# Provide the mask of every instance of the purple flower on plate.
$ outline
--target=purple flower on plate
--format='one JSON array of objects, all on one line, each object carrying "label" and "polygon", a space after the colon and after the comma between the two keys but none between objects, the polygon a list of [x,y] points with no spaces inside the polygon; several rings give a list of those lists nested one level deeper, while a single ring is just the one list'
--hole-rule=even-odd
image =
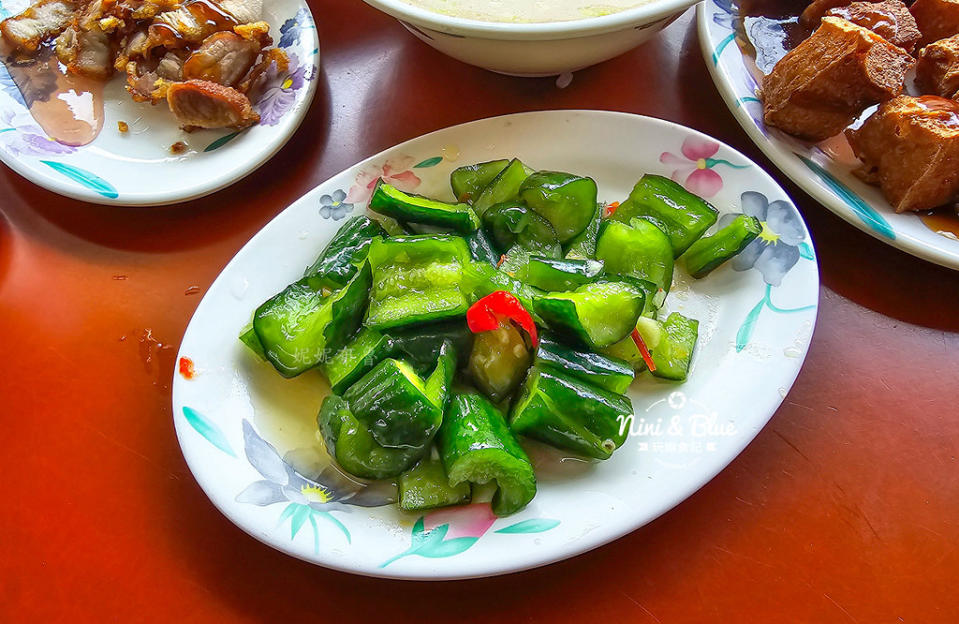
[{"label": "purple flower on plate", "polygon": [[312,16],[306,8],[302,8],[297,11],[294,17],[286,20],[282,25],[280,29],[281,37],[278,43],[278,47],[283,48],[289,48],[299,42],[300,34],[301,30],[313,29],[315,26]]},{"label": "purple flower on plate", "polygon": [[734,29],[734,14],[736,7],[733,6],[732,0],[713,0],[713,3],[718,10],[713,16],[714,23],[725,28]]},{"label": "purple flower on plate", "polygon": [[331,194],[325,194],[320,197],[320,215],[325,219],[341,220],[348,214],[352,212],[354,207],[352,203],[345,202],[346,196],[346,192],[338,189]]},{"label": "purple flower on plate", "polygon": [[276,125],[280,120],[291,108],[296,100],[296,92],[304,86],[307,81],[312,80],[313,76],[307,76],[307,65],[301,64],[296,55],[290,53],[288,70],[280,73],[275,62],[267,70],[263,88],[255,106],[260,115],[260,125],[271,126]]},{"label": "purple flower on plate", "polygon": [[[782,200],[769,202],[767,197],[760,192],[748,191],[740,195],[743,214],[754,217],[761,222],[762,230],[758,237],[730,262],[735,271],[744,271],[755,268],[761,272],[765,282],[771,286],[779,286],[787,272],[797,263],[801,255],[800,247],[805,239],[805,233],[801,219],[795,207],[789,202]],[[729,213],[722,216],[717,227],[722,228],[736,217],[736,213]]]},{"label": "purple flower on plate", "polygon": [[264,478],[252,483],[236,496],[236,501],[264,507],[279,503],[287,503],[279,516],[279,523],[290,521],[290,540],[294,539],[301,529],[308,523],[312,527],[314,552],[319,552],[320,535],[317,520],[325,520],[338,528],[349,542],[351,538],[349,529],[330,512],[349,512],[352,506],[369,507],[382,506],[395,501],[395,487],[390,483],[373,483],[366,485],[347,478],[329,465],[322,469],[315,478],[309,478],[282,458],[274,447],[260,437],[249,422],[244,419],[242,424],[246,457],[249,462]]},{"label": "purple flower on plate", "polygon": [[58,142],[46,135],[40,127],[33,123],[17,123],[15,114],[9,110],[4,110],[0,119],[0,141],[12,155],[21,156],[39,156],[69,154],[76,151],[75,147]]}]

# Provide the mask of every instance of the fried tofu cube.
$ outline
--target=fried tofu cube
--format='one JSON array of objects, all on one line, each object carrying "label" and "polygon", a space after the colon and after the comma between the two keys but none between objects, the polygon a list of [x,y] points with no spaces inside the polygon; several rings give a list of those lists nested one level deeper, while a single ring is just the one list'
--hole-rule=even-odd
[{"label": "fried tofu cube", "polygon": [[799,20],[801,24],[810,28],[814,28],[818,26],[821,20],[829,10],[839,7],[844,7],[850,5],[853,0],[812,0],[801,14]]},{"label": "fried tofu cube", "polygon": [[902,92],[906,72],[915,64],[914,59],[903,50],[870,31],[841,18],[827,16],[813,34],[781,59],[764,79],[762,87],[764,118],[767,124],[804,139],[820,141],[840,133],[868,106],[893,98]]},{"label": "fried tofu cube", "polygon": [[914,53],[917,44],[923,38],[914,18],[904,3],[899,0],[885,0],[881,2],[854,2],[848,5],[831,9],[825,13],[829,16],[840,17],[869,30],[882,37],[891,43],[900,47],[910,54]]},{"label": "fried tofu cube", "polygon": [[959,198],[959,102],[935,96],[901,96],[886,102],[857,129],[847,130],[846,135],[855,153],[864,164],[857,174],[868,182],[879,185],[887,199],[898,213],[932,209]]},{"label": "fried tofu cube", "polygon": [[909,9],[914,17],[922,36],[920,47],[924,46],[941,39],[947,38],[959,33],[959,0],[916,0]]},{"label": "fried tofu cube", "polygon": [[959,91],[959,34],[951,37],[934,42],[926,46],[921,50],[916,67],[916,83],[924,93],[929,93],[948,98],[955,98]]}]

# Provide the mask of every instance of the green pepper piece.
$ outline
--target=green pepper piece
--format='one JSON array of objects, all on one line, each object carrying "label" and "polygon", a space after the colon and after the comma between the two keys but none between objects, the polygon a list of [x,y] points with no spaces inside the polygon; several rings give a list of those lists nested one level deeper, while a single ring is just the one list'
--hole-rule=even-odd
[{"label": "green pepper piece", "polygon": [[631,332],[644,308],[646,297],[644,290],[629,282],[623,281],[601,280],[580,287],[571,292],[555,292],[533,298],[534,309],[551,329],[565,339],[572,339],[592,349],[602,348],[620,340]]},{"label": "green pepper piece", "polygon": [[438,459],[426,457],[408,471],[400,475],[398,482],[399,500],[399,507],[406,511],[421,511],[441,507],[462,504],[470,501],[471,496],[471,489],[469,483],[463,482],[454,486],[450,484],[442,462]]},{"label": "green pepper piece", "polygon": [[463,238],[446,235],[434,234],[375,239],[370,248],[369,259],[373,272],[373,283],[370,295],[370,304],[365,323],[369,327],[380,330],[393,327],[440,320],[465,314],[470,302],[463,288],[463,267],[471,262],[468,247]]},{"label": "green pepper piece", "polygon": [[666,234],[650,221],[634,218],[628,225],[619,221],[605,220],[601,228],[597,244],[596,259],[604,261],[606,273],[623,275],[647,280],[653,283],[667,295],[671,286],[674,263],[672,248]]},{"label": "green pepper piece", "polygon": [[417,371],[428,372],[432,370],[444,344],[449,341],[458,357],[460,366],[465,366],[473,343],[474,335],[469,329],[464,318],[405,327],[394,328],[386,331],[394,353],[411,364]]},{"label": "green pepper piece", "polygon": [[536,354],[535,365],[572,376],[618,394],[624,394],[634,379],[634,369],[625,361],[591,352],[576,351],[554,340],[548,336],[541,336],[539,347]]},{"label": "green pepper piece", "polygon": [[639,217],[651,221],[667,234],[670,241],[674,257],[680,256],[715,223],[718,217],[718,211],[702,198],[686,190],[683,186],[668,178],[657,175],[647,174],[640,179],[631,192],[627,201],[620,205],[610,218],[625,223],[630,223],[633,218]]},{"label": "green pepper piece", "polygon": [[418,195],[405,193],[385,182],[381,178],[375,186],[368,206],[370,210],[405,222],[423,224],[452,229],[463,234],[467,234],[481,227],[479,219],[470,206],[464,203],[450,204]]},{"label": "green pepper piece", "polygon": [[490,181],[475,198],[472,205],[476,214],[482,217],[486,210],[495,204],[514,200],[518,197],[520,188],[529,175],[529,171],[523,163],[517,159],[514,159]]},{"label": "green pepper piece", "polygon": [[520,279],[533,286],[548,291],[570,291],[594,280],[603,273],[603,263],[599,261],[586,259],[581,260],[573,259],[556,259],[539,256],[532,256],[525,268],[525,272],[518,275]]},{"label": "green pepper piece", "polygon": [[693,243],[683,255],[687,270],[691,276],[698,279],[704,277],[720,265],[742,252],[762,231],[762,226],[759,220],[750,216],[740,214],[732,219],[727,225],[711,236],[704,237]]},{"label": "green pepper piece", "polygon": [[251,321],[241,332],[239,338],[242,343],[262,360],[267,360],[266,355],[262,345],[256,335],[256,334]]},{"label": "green pepper piece", "polygon": [[474,301],[490,294],[495,291],[502,290],[508,291],[518,298],[525,308],[534,316],[534,320],[540,320],[534,310],[533,301],[536,296],[545,295],[544,291],[529,285],[504,272],[484,263],[473,262],[465,271],[466,282],[472,293],[472,297]]},{"label": "green pepper piece", "polygon": [[331,289],[337,289],[345,286],[356,273],[357,267],[367,256],[369,247],[374,237],[386,235],[386,231],[378,222],[365,216],[355,216],[344,223],[312,265],[303,273],[312,288],[318,291],[325,287]]},{"label": "green pepper piece", "polygon": [[457,201],[464,202],[469,202],[476,198],[485,187],[501,172],[509,165],[510,161],[506,159],[500,159],[457,168],[451,173],[450,180],[453,194]]},{"label": "green pepper piece", "polygon": [[390,358],[383,360],[362,378],[350,387],[343,395],[356,419],[368,429],[378,444],[388,448],[426,449],[432,440],[443,418],[443,411],[449,395],[449,387],[455,367],[455,355],[448,346],[441,351],[435,371],[425,380],[406,362]]},{"label": "green pepper piece", "polygon": [[541,171],[533,174],[524,181],[520,191],[520,197],[528,206],[548,220],[562,243],[567,243],[585,230],[596,212],[597,196],[596,182],[590,178],[562,172]]},{"label": "green pepper piece", "polygon": [[479,262],[486,262],[494,266],[499,262],[500,255],[495,249],[492,243],[483,228],[479,228],[465,237],[467,243],[473,260]]},{"label": "green pepper piece", "polygon": [[284,377],[293,377],[322,362],[342,346],[357,329],[369,299],[371,276],[369,265],[365,262],[362,267],[344,288],[331,294],[313,289],[306,278],[294,283],[259,307],[254,313],[253,328],[268,360]]},{"label": "green pepper piece", "polygon": [[499,410],[485,398],[477,394],[454,394],[437,437],[437,446],[450,483],[454,486],[467,482],[481,484],[496,481],[497,489],[492,500],[492,511],[499,516],[509,515],[525,507],[535,495],[536,489],[535,475],[531,463]]},{"label": "green pepper piece", "polygon": [[547,220],[521,203],[513,202],[502,202],[490,207],[484,214],[482,220],[484,229],[496,248],[504,253],[518,246],[529,251],[552,257],[561,257],[562,250],[556,232]]},{"label": "green pepper piece", "polygon": [[551,368],[538,366],[532,368],[511,411],[510,426],[515,432],[582,455],[598,459],[606,459],[625,442],[628,427],[624,426],[633,412],[629,397],[614,393]]},{"label": "green pepper piece", "polygon": [[[647,369],[645,359],[631,336],[628,336],[620,341],[601,350],[607,356],[626,362],[638,373]],[[663,332],[661,324],[657,320],[641,316],[637,323],[636,329],[640,334],[648,349],[653,350],[660,343]]]},{"label": "green pepper piece", "polygon": [[394,347],[389,337],[369,328],[362,328],[354,339],[321,365],[321,370],[326,376],[334,393],[341,394],[348,388],[371,370],[378,363],[393,353]]},{"label": "green pepper piece", "polygon": [[565,258],[569,259],[590,259],[595,258],[596,244],[605,206],[603,203],[597,203],[596,209],[592,218],[584,231],[567,243]]},{"label": "green pepper piece", "polygon": [[509,396],[520,385],[530,366],[532,358],[524,336],[518,328],[507,320],[496,329],[476,334],[469,360],[468,368],[471,376],[478,389],[496,404]]},{"label": "green pepper piece", "polygon": [[656,370],[651,372],[654,376],[677,381],[685,381],[698,337],[698,321],[674,312],[668,317],[663,325],[663,336],[656,348],[651,350],[653,362],[656,366]]},{"label": "green pepper piece", "polygon": [[429,450],[417,448],[385,448],[377,443],[367,428],[355,418],[344,399],[335,395],[329,395],[324,399],[318,417],[318,425],[329,453],[341,468],[353,475],[367,479],[383,479],[397,476],[415,464]]}]

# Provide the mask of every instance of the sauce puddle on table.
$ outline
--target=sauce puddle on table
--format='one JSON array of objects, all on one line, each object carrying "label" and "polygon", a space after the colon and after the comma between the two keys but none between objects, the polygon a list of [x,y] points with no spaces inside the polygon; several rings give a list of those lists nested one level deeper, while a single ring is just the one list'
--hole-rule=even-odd
[{"label": "sauce puddle on table", "polygon": [[35,121],[52,140],[71,146],[81,146],[92,142],[102,129],[104,113],[103,81],[67,73],[66,69],[58,60],[51,45],[43,46],[35,56],[23,59],[16,58],[6,44],[0,39],[0,57]]}]

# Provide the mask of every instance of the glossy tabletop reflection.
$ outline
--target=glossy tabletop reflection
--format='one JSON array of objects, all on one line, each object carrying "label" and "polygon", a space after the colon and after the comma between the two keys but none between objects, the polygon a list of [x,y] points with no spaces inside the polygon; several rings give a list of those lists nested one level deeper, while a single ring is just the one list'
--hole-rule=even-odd
[{"label": "glossy tabletop reflection", "polygon": [[[422,622],[461,621],[494,622],[955,622],[959,607],[955,583],[959,566],[959,412],[953,392],[959,361],[959,274],[904,254],[852,228],[786,181],[748,140],[720,99],[703,64],[692,10],[647,44],[613,61],[577,73],[564,89],[553,79],[521,79],[496,75],[447,58],[410,36],[398,23],[357,0],[314,0],[323,62],[316,98],[302,128],[272,160],[240,183],[204,199],[172,207],[137,209],[82,204],[44,191],[3,166],[0,173],[0,420],[4,429],[0,525],[0,621]],[[436,584],[383,581],[333,572],[290,558],[248,537],[215,509],[189,474],[174,434],[169,393],[177,345],[200,298],[232,255],[274,215],[325,178],[393,144],[445,126],[505,113],[556,108],[593,108],[642,113],[691,126],[727,142],[767,168],[796,200],[813,232],[823,276],[818,324],[803,371],[781,408],[749,447],[720,475],[677,508],[640,530],[586,555],[533,571],[498,578]]]}]

